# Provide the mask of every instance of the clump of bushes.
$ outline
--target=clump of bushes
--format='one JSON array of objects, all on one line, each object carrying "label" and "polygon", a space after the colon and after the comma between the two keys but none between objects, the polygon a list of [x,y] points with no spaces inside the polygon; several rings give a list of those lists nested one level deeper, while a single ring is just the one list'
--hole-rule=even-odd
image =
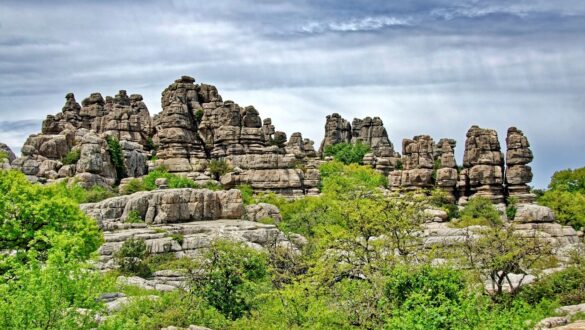
[{"label": "clump of bushes", "polygon": [[111,158],[112,163],[116,169],[117,179],[118,182],[123,178],[127,177],[123,153],[118,139],[112,136],[106,136],[106,140],[108,147],[108,152]]},{"label": "clump of bushes", "polygon": [[153,273],[147,261],[149,254],[144,240],[140,239],[130,238],[124,242],[119,250],[115,253],[114,258],[119,266],[119,270],[123,273],[132,275],[136,275],[144,278],[148,277]]},{"label": "clump of bushes", "polygon": [[363,157],[370,151],[370,147],[360,142],[354,144],[350,143],[340,143],[332,145],[325,147],[324,152],[324,156],[331,156],[335,159],[345,164],[359,164],[363,161]]},{"label": "clump of bushes", "polygon": [[157,189],[157,187],[155,183],[157,179],[162,178],[167,179],[168,188],[200,188],[199,185],[189,178],[170,173],[165,168],[156,168],[141,179],[133,179],[123,186],[122,193],[125,194],[131,194],[140,191],[149,191]]},{"label": "clump of bushes", "polygon": [[67,153],[61,160],[61,162],[65,165],[70,165],[77,164],[77,163],[79,160],[81,155],[81,151],[78,149],[73,149]]},{"label": "clump of bushes", "polygon": [[466,227],[474,225],[491,226],[501,224],[502,220],[501,220],[499,211],[495,208],[490,200],[480,196],[471,198],[465,206],[464,209],[459,212],[460,220],[451,224],[457,227]]},{"label": "clump of bushes", "polygon": [[219,180],[221,176],[222,176],[228,173],[232,170],[231,166],[224,160],[219,159],[221,160],[212,160],[209,162],[208,169],[209,171],[213,176],[215,180]]},{"label": "clump of bushes", "polygon": [[569,169],[555,172],[548,187],[549,189],[540,194],[538,201],[539,204],[549,207],[554,211],[556,220],[563,224],[572,226],[576,229],[580,229],[585,228],[585,167],[573,170]]}]

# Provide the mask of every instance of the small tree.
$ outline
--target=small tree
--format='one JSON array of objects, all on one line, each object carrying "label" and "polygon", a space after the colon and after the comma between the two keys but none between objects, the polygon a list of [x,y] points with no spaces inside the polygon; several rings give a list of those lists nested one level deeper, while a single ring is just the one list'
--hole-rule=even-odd
[{"label": "small tree", "polygon": [[340,143],[332,145],[325,147],[324,152],[324,156],[332,156],[336,160],[343,162],[345,164],[349,164],[354,163],[358,164],[362,162],[364,155],[370,151],[370,147],[366,145],[361,142],[358,142],[354,144],[348,143]]},{"label": "small tree", "polygon": [[130,238],[123,243],[121,247],[116,253],[114,257],[122,272],[143,277],[147,277],[151,275],[151,270],[146,260],[149,255],[145,242],[141,239]]},{"label": "small tree", "polygon": [[229,164],[224,160],[220,159],[221,160],[211,160],[208,166],[209,172],[213,175],[214,179],[219,180],[221,176],[222,176],[228,173],[232,170]]}]

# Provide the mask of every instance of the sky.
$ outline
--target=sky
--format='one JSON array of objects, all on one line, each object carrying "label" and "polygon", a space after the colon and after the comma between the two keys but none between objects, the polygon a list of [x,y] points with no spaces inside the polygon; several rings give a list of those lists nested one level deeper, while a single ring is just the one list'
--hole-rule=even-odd
[{"label": "sky", "polygon": [[445,137],[457,139],[457,160],[461,164],[466,132],[471,125],[497,129],[504,150],[507,127],[516,126],[527,135],[535,154],[533,186],[545,188],[555,170],[585,166],[585,0],[428,0],[396,1],[304,0],[282,1],[257,0],[173,1],[58,1],[1,0],[0,5],[0,139],[18,153],[27,136],[38,132],[45,115],[59,113],[66,93],[73,92],[79,102],[93,92],[111,95],[122,89],[143,95],[152,116],[160,111],[160,92],[181,75],[194,76],[197,81],[216,85],[225,100],[232,100],[242,106],[254,105],[263,118],[270,117],[277,129],[290,134],[298,131],[319,145],[323,137],[326,114],[337,112],[350,121],[355,117],[378,116],[382,118],[391,140],[400,153],[402,139],[426,133],[436,140]]}]

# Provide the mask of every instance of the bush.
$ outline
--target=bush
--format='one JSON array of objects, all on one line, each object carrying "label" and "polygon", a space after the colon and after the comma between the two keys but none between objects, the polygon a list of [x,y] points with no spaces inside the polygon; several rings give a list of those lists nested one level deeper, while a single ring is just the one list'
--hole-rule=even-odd
[{"label": "bush", "polygon": [[134,178],[121,187],[120,191],[122,194],[127,195],[135,193],[141,191],[149,190],[144,184],[142,179],[140,179]]},{"label": "bush", "polygon": [[[94,329],[97,325],[95,321],[96,314],[101,308],[101,304],[98,300],[99,295],[104,292],[105,284],[99,272],[93,270],[83,263],[68,259],[67,254],[60,251],[52,251],[46,263],[42,264],[35,261],[16,270],[17,280],[0,284],[0,329]],[[79,307],[85,309],[83,313],[78,311]]]},{"label": "bush", "polygon": [[253,188],[249,185],[241,185],[235,188],[241,192],[244,205],[248,205],[253,204],[255,203],[254,198],[254,193]]},{"label": "bush", "polygon": [[228,318],[235,319],[242,317],[257,305],[257,296],[268,289],[270,282],[270,277],[268,271],[268,263],[266,254],[241,244],[227,241],[215,241],[200,261],[200,272],[192,275],[192,290],[193,294],[199,295]]},{"label": "bush", "polygon": [[320,168],[322,192],[326,194],[345,194],[357,190],[366,190],[371,191],[381,187],[387,187],[388,183],[387,177],[380,174],[373,169],[355,164],[345,165],[342,162],[336,161],[321,164]]},{"label": "bush", "polygon": [[0,150],[0,163],[1,163],[5,161],[9,160],[9,155],[6,151],[2,150]]},{"label": "bush", "polygon": [[204,111],[200,109],[195,112],[195,118],[198,124],[199,123],[200,123],[202,118],[204,114]]},{"label": "bush", "polygon": [[125,223],[144,223],[144,221],[141,216],[139,212],[135,210],[131,211],[130,212],[125,221]]},{"label": "bush", "polygon": [[208,165],[208,169],[212,175],[213,175],[214,179],[219,180],[220,177],[228,173],[232,170],[229,164],[224,160],[211,160]]},{"label": "bush", "polygon": [[107,136],[106,141],[108,146],[108,150],[112,163],[116,169],[117,179],[118,182],[123,178],[127,177],[126,170],[124,160],[124,156],[118,139],[112,136]]},{"label": "bush", "polygon": [[95,221],[86,216],[79,208],[77,203],[68,197],[58,194],[54,194],[56,188],[30,184],[24,175],[17,171],[0,171],[0,250],[14,250],[15,254],[0,254],[0,275],[5,274],[16,264],[22,263],[31,258],[45,259],[50,250],[55,249],[61,250],[72,260],[85,259],[102,244],[102,236]]},{"label": "bush", "polygon": [[55,196],[62,196],[70,199],[78,203],[93,203],[101,201],[105,199],[117,196],[115,192],[108,188],[101,186],[95,185],[88,189],[79,186],[75,184],[68,184],[67,181],[45,185],[45,189],[51,192]]},{"label": "bush", "polygon": [[547,190],[538,201],[539,204],[546,206],[552,209],[555,215],[555,219],[562,224],[571,226],[576,229],[585,228],[585,194],[577,192],[573,192],[558,190]]},{"label": "bush", "polygon": [[500,212],[495,208],[489,199],[482,197],[475,197],[470,199],[463,209],[459,213],[460,217],[460,221],[452,223],[455,227],[466,227],[474,225],[492,226],[494,225],[501,224]]},{"label": "bush", "polygon": [[119,267],[120,271],[127,274],[136,275],[144,278],[150,276],[152,272],[148,264],[147,259],[149,255],[145,242],[141,239],[130,238],[124,242],[119,250],[115,253],[114,257]]},{"label": "bush", "polygon": [[538,304],[545,300],[558,301],[560,305],[571,305],[583,303],[585,300],[585,268],[576,266],[572,266],[568,268],[540,278],[534,282],[521,288],[520,297],[524,300],[534,305]]},{"label": "bush", "polygon": [[74,149],[70,151],[61,159],[61,162],[65,165],[70,165],[77,164],[77,163],[79,160],[81,155],[81,151],[78,149]]},{"label": "bush", "polygon": [[340,143],[332,145],[325,147],[324,152],[324,156],[331,156],[335,159],[347,165],[353,163],[358,164],[362,162],[364,156],[370,151],[370,147],[360,142],[354,144],[348,143]]},{"label": "bush", "polygon": [[199,185],[189,178],[170,173],[164,168],[156,168],[141,179],[133,179],[123,186],[122,193],[125,194],[131,194],[140,191],[150,191],[158,189],[155,183],[157,179],[162,178],[167,179],[168,188],[174,189],[177,188],[200,188]]}]

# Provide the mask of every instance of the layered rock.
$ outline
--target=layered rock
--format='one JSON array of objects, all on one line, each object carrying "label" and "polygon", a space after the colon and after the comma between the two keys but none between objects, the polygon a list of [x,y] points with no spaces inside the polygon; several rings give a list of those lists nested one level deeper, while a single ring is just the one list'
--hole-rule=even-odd
[{"label": "layered rock", "polygon": [[532,180],[532,169],[528,165],[533,159],[533,155],[528,141],[523,132],[514,127],[510,127],[507,132],[506,145],[507,143],[506,164],[506,188],[509,196],[515,198],[522,203],[532,203],[535,199],[535,195],[530,193],[530,188],[528,185]]},{"label": "layered rock", "polygon": [[386,176],[392,170],[399,167],[400,155],[394,151],[394,147],[388,137],[386,129],[384,128],[382,120],[378,117],[373,118],[369,117],[362,119],[355,118],[351,124],[336,113],[326,117],[325,132],[325,136],[323,141],[319,150],[319,154],[323,155],[323,153],[328,146],[340,143],[362,143],[366,145],[371,149],[371,153],[364,156],[363,163],[375,169]]},{"label": "layered rock", "polygon": [[[143,147],[147,142],[151,126],[150,116],[141,96],[136,94],[129,97],[123,89],[114,97],[103,98],[100,93],[93,93],[79,105],[71,92],[66,95],[66,101],[60,113],[48,116],[43,123],[41,133],[29,136],[22,149],[22,156],[13,161],[13,166],[26,174],[31,181],[49,182],[59,179],[74,177],[79,184],[86,187],[94,185],[112,186],[118,178],[110,157],[106,137],[111,136],[121,141],[122,155],[125,159],[128,175],[139,176],[145,174],[146,162],[146,154]],[[69,157],[76,152],[79,153],[79,160]],[[68,164],[63,164],[67,160]]]},{"label": "layered rock", "polygon": [[504,203],[504,159],[496,131],[492,129],[483,129],[473,125],[468,131],[465,146],[463,168],[459,176],[458,188],[460,196],[460,202],[464,203],[467,198],[474,196],[480,196],[488,198],[495,203]]},{"label": "layered rock", "polygon": [[433,173],[434,163],[433,159],[434,141],[429,135],[420,135],[410,139],[404,139],[402,145],[402,163],[403,169],[392,171],[389,176],[389,183],[392,190],[408,190],[431,189],[434,184]]},{"label": "layered rock", "polygon": [[435,161],[434,166],[436,171],[435,178],[435,186],[440,189],[446,192],[453,197],[454,202],[457,194],[456,188],[458,179],[458,172],[454,152],[456,145],[456,141],[452,139],[447,139],[445,138],[440,140],[435,146],[434,153],[434,157]]},{"label": "layered rock", "polygon": [[[179,257],[193,257],[209,246],[217,239],[226,239],[241,242],[257,248],[269,248],[276,245],[287,245],[296,249],[280,231],[273,225],[241,220],[248,216],[243,205],[240,190],[216,191],[184,188],[141,192],[126,196],[116,197],[97,203],[80,205],[84,212],[95,219],[104,231],[105,244],[99,249],[101,268],[114,268],[113,256],[127,239],[133,238],[144,239],[150,254],[172,253]],[[259,215],[277,216],[269,207],[260,206],[253,209],[254,213],[249,216],[256,219]],[[142,219],[143,223],[136,223],[136,217]]]}]

